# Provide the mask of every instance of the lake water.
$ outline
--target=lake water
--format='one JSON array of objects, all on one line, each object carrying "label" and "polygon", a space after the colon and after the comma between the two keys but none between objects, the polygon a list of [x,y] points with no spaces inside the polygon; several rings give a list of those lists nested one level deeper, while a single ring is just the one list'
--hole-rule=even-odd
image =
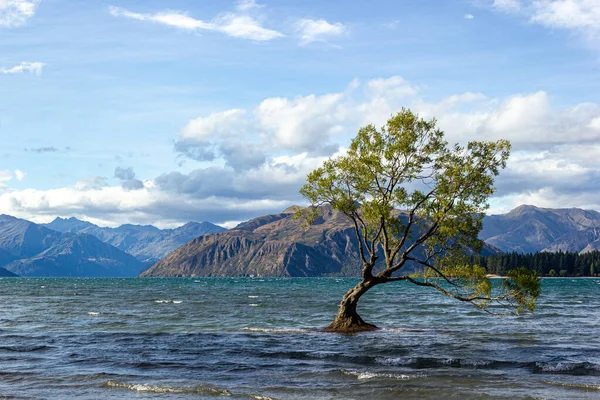
[{"label": "lake water", "polygon": [[600,399],[600,279],[544,279],[537,312],[531,317],[494,317],[430,291],[404,282],[376,287],[364,297],[359,310],[362,317],[384,329],[350,336],[317,331],[332,321],[342,295],[356,280],[331,278],[277,279],[27,279],[0,278],[0,398],[31,399],[97,399],[230,398],[249,399],[381,399],[413,398],[424,399]]}]

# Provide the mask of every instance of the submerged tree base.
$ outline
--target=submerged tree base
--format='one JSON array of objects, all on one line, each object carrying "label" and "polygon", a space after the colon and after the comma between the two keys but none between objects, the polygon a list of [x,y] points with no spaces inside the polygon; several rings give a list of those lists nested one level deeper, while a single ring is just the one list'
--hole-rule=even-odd
[{"label": "submerged tree base", "polygon": [[378,330],[379,328],[372,324],[367,323],[364,321],[357,314],[350,317],[346,317],[340,318],[339,316],[324,330],[325,332],[340,333],[356,333],[361,332]]}]

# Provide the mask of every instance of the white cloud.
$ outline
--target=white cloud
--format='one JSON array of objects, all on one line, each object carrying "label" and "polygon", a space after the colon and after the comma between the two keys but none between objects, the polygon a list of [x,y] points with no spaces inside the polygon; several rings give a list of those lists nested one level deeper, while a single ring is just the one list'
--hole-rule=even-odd
[{"label": "white cloud", "polygon": [[285,36],[282,34],[274,30],[264,28],[252,17],[245,15],[239,15],[228,13],[218,17],[214,20],[217,26],[217,30],[233,37],[249,39],[260,41],[266,41]]},{"label": "white cloud", "polygon": [[24,25],[28,19],[34,15],[40,0],[0,0],[0,26],[13,27]]},{"label": "white cloud", "polygon": [[264,7],[264,5],[258,4],[257,4],[255,0],[238,0],[236,3],[236,9],[240,11],[247,11],[255,9]]},{"label": "white cloud", "polygon": [[474,15],[470,14],[465,14],[464,17],[464,19],[470,20],[475,19]]},{"label": "white cloud", "polygon": [[327,42],[327,39],[338,37],[344,35],[347,31],[347,27],[341,23],[330,23],[323,19],[316,20],[310,19],[301,19],[296,24],[296,29],[300,38],[300,44],[305,45],[314,42]]},{"label": "white cloud", "polygon": [[181,137],[185,139],[193,139],[199,141],[211,140],[219,136],[227,136],[231,134],[231,127],[238,124],[241,118],[246,112],[242,109],[231,109],[221,112],[212,113],[206,117],[200,117],[192,120],[181,130]]},{"label": "white cloud", "polygon": [[21,62],[19,65],[8,68],[0,68],[0,74],[17,74],[21,73],[28,72],[38,75],[41,75],[43,67],[46,65],[40,62]]},{"label": "white cloud", "polygon": [[17,168],[14,172],[15,178],[19,181],[21,181],[25,178],[26,174],[26,173],[18,169]]},{"label": "white cloud", "polygon": [[596,0],[538,0],[533,2],[533,12],[531,16],[531,21],[549,27],[566,29],[578,31],[582,33],[589,39],[595,41],[600,40],[600,1]]},{"label": "white cloud", "polygon": [[491,7],[497,10],[510,13],[519,16],[527,18],[531,23],[541,25],[550,28],[569,30],[580,35],[595,47],[600,46],[600,1],[596,0],[494,0]]},{"label": "white cloud", "polygon": [[[196,165],[193,170],[168,172],[153,179],[137,181],[133,171],[119,170],[118,176],[136,185],[111,186],[106,178],[92,177],[81,180],[70,187],[51,190],[14,190],[3,184],[0,194],[0,211],[27,218],[50,218],[56,216],[75,216],[113,223],[147,223],[159,220],[168,225],[194,220],[209,220],[216,223],[231,223],[266,213],[281,211],[288,206],[303,201],[297,192],[308,174],[329,155],[344,152],[340,145],[348,145],[360,126],[370,123],[380,126],[404,105],[426,118],[435,117],[450,143],[506,138],[512,141],[513,151],[507,167],[497,179],[498,192],[492,203],[497,211],[525,202],[547,206],[568,206],[600,209],[600,110],[600,103],[580,103],[567,107],[557,106],[547,92],[517,94],[504,98],[492,98],[480,93],[458,93],[433,101],[427,100],[419,87],[397,76],[362,82],[352,81],[345,91],[290,97],[271,97],[247,109],[235,108],[201,116],[184,125],[176,140],[176,150],[194,160],[213,162]],[[16,171],[0,171],[0,182],[8,183],[18,175]]]},{"label": "white cloud", "polygon": [[189,31],[199,31],[203,30],[220,32],[232,37],[261,41],[266,41],[278,38],[284,36],[280,32],[262,27],[260,23],[252,16],[230,13],[222,14],[207,22],[189,16],[185,13],[176,11],[168,11],[151,14],[138,13],[130,11],[120,7],[110,6],[109,11],[114,17],[123,17],[137,20],[157,23]]},{"label": "white cloud", "polygon": [[515,11],[520,9],[521,7],[521,1],[519,0],[493,0],[493,2],[492,6],[497,9],[505,11]]},{"label": "white cloud", "polygon": [[6,169],[7,170],[0,170],[0,186],[5,182],[10,181],[12,178],[12,174],[10,170]]},{"label": "white cloud", "polygon": [[319,96],[311,95],[292,99],[284,98],[273,98],[265,99],[254,111],[258,123],[263,129],[272,134],[274,144],[281,147],[298,151],[315,150],[328,143],[329,136],[340,130],[345,112],[343,105],[345,94],[340,93]]}]

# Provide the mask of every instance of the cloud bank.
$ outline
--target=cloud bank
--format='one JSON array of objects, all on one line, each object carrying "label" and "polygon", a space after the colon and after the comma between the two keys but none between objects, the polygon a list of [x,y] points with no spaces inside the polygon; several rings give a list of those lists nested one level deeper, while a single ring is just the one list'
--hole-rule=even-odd
[{"label": "cloud bank", "polygon": [[17,171],[0,171],[0,211],[35,220],[49,220],[57,216],[78,216],[110,226],[127,222],[171,226],[194,220],[204,220],[227,225],[263,214],[276,212],[303,201],[298,192],[308,173],[321,164],[327,157],[344,152],[359,127],[369,123],[379,126],[402,107],[408,107],[427,118],[436,117],[449,142],[465,143],[471,140],[511,139],[513,151],[506,170],[497,178],[497,192],[491,203],[494,212],[505,211],[524,202],[551,207],[573,206],[600,209],[600,107],[598,103],[582,103],[564,107],[554,105],[549,94],[543,91],[517,94],[501,99],[491,98],[481,93],[458,93],[432,102],[426,100],[418,86],[398,76],[352,82],[338,92],[266,98],[252,107],[217,110],[182,123],[179,132],[174,133],[174,154],[187,161],[185,170],[166,171],[158,176],[138,178],[132,167],[117,167],[111,177],[89,177],[66,187],[49,190],[20,190],[9,187]]}]

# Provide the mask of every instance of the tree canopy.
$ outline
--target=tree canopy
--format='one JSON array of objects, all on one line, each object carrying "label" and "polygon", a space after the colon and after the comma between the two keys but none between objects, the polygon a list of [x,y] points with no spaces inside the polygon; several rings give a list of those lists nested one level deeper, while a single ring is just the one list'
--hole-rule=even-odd
[{"label": "tree canopy", "polygon": [[[398,113],[391,117],[381,129],[368,125],[360,129],[350,146],[346,154],[330,159],[308,175],[307,182],[301,189],[301,194],[311,202],[306,215],[310,223],[318,211],[318,206],[328,204],[348,217],[354,225],[362,265],[362,281],[344,296],[337,317],[329,330],[355,330],[370,329],[375,326],[365,323],[356,312],[357,300],[374,285],[396,281],[407,281],[417,285],[433,288],[446,295],[484,309],[494,302],[512,306],[516,312],[533,311],[539,290],[539,281],[525,270],[516,270],[500,287],[494,287],[481,267],[467,265],[466,251],[478,251],[482,244],[477,237],[482,225],[482,219],[488,206],[487,200],[494,192],[494,179],[506,165],[511,146],[507,140],[490,141],[473,141],[464,146],[447,144],[442,131],[436,127],[436,119],[424,120],[406,108]],[[418,278],[404,272],[408,263],[422,266],[423,274]]]}]

